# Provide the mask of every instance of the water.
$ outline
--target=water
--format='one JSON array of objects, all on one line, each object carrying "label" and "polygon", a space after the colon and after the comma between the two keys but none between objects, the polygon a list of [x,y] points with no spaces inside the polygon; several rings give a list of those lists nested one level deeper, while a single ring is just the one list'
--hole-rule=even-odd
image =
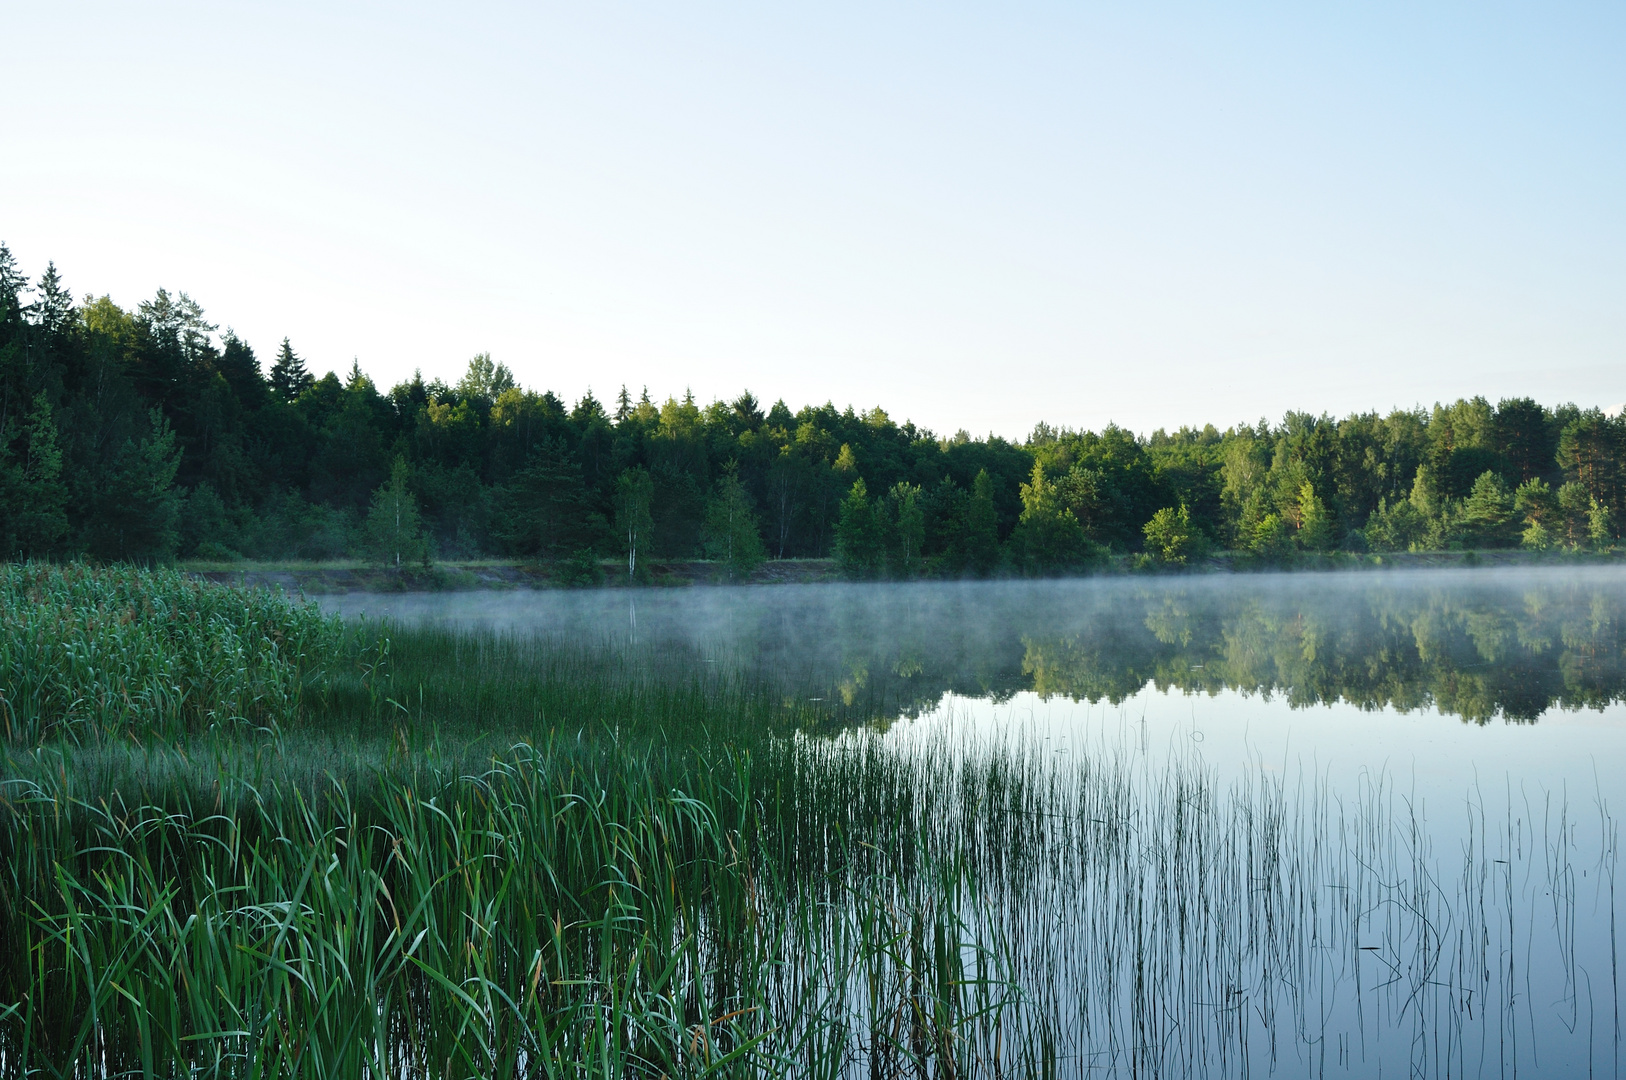
[{"label": "water", "polygon": [[[1062,1071],[1219,1071],[1343,1075],[1620,1075],[1620,1021],[1614,815],[1626,801],[1626,573],[1610,569],[1132,579],[1050,582],[334,597],[324,602],[338,612],[487,626],[635,650],[661,662],[744,666],[782,683],[787,694],[822,701],[855,737],[927,756],[945,746],[1012,745],[1052,762],[1113,761],[1126,799],[1168,799],[1171,775],[1201,774],[1212,789],[1281,815],[1294,867],[1273,879],[1268,908],[1292,925],[1254,931],[1261,942],[1216,983],[1219,953],[1168,942],[1168,918],[1128,925],[1108,902],[1067,916],[1069,881],[1103,873],[1118,893],[1156,904],[1182,868],[1093,870],[1087,844],[1020,887],[991,888],[982,901],[997,908],[1024,969],[1050,972],[1027,992],[1046,1001]],[[1153,995],[1124,981],[1129,961],[1082,962],[1131,942],[1165,950]],[[1192,894],[1223,914],[1203,925],[1229,925],[1262,902],[1201,887]],[[1165,818],[1143,820],[1148,865],[1166,857]],[[1230,819],[1243,831],[1255,828],[1252,811]],[[1233,993],[1252,1010],[1215,1002]]]}]

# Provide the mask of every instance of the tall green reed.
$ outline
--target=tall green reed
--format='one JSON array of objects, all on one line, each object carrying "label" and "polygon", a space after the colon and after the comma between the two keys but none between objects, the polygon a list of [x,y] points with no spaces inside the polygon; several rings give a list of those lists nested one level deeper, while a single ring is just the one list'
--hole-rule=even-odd
[{"label": "tall green reed", "polygon": [[306,687],[351,650],[342,622],[265,590],[237,590],[200,582],[173,571],[9,563],[0,567],[0,731],[10,744],[34,745],[52,739],[92,740],[126,735],[167,737],[225,726],[275,727],[296,717]]}]

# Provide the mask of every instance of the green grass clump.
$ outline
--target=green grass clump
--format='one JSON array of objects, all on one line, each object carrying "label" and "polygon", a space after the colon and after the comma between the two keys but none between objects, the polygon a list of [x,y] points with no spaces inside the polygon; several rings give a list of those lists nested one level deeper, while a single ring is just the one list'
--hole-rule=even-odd
[{"label": "green grass clump", "polygon": [[148,791],[129,773],[118,791],[81,789],[75,752],[15,758],[0,813],[0,1074],[61,1076],[580,1076],[833,1075],[861,1041],[898,1060],[961,1061],[974,1056],[968,1036],[1006,997],[983,942],[962,922],[963,866],[933,874],[800,875],[784,845],[797,843],[774,789],[799,786],[795,751],[761,775],[747,753],[666,751],[599,737],[516,747],[472,775],[428,766],[412,755],[377,766],[362,796],[339,777],[312,793],[269,777],[258,790],[236,778],[233,763],[152,751],[167,760]]},{"label": "green grass clump", "polygon": [[272,728],[297,716],[304,688],[346,652],[344,625],[311,605],[292,603],[276,592],[238,590],[207,584],[171,570],[10,564],[0,568],[0,731],[11,744],[35,745],[53,739],[90,740],[122,735],[171,737],[234,724]]}]

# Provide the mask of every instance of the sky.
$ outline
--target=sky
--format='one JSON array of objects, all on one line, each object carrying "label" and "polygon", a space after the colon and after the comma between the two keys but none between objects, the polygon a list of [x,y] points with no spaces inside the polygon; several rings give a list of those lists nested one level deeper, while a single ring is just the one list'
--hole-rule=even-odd
[{"label": "sky", "polygon": [[133,307],[161,287],[186,291],[269,360],[285,335],[316,372],[360,366],[385,387],[418,371],[453,382],[477,351],[508,365],[523,384],[565,396],[679,395],[881,407],[935,431],[1024,436],[1038,421],[1071,428],[1225,426],[1298,410],[1338,415],[1480,395],[1609,406],[1626,396],[1626,4],[1120,4],[349,4],[280,2],[12,4],[5,14],[7,119],[0,131],[0,237],[33,275],[53,259],[70,286]]}]

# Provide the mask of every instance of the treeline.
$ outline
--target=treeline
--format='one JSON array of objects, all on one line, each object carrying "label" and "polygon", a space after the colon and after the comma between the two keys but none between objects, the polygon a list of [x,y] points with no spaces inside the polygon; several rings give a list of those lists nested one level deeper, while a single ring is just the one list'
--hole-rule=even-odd
[{"label": "treeline", "polygon": [[419,377],[383,390],[358,368],[315,378],[287,339],[265,361],[229,329],[222,333],[188,295],[163,292],[127,311],[106,296],[75,299],[53,265],[31,283],[0,244],[0,554],[38,558],[81,556],[102,560],[369,558],[392,565],[481,556],[553,559],[591,578],[605,556],[625,557],[629,575],[641,576],[649,558],[711,557],[742,574],[764,558],[837,557],[854,576],[978,576],[1079,571],[1116,552],[1154,563],[1181,563],[1222,548],[1270,563],[1304,551],[1613,546],[1626,505],[1626,422],[1596,410],[1516,399],[1331,418],[1291,412],[1280,423],[1158,431],[1146,439],[1114,426],[1086,433],[1040,425],[1025,441],[936,435],[881,410],[761,403],[748,392],[727,403],[621,393],[605,404],[590,394],[573,403],[520,387],[505,366],[476,355],[455,385]]}]

